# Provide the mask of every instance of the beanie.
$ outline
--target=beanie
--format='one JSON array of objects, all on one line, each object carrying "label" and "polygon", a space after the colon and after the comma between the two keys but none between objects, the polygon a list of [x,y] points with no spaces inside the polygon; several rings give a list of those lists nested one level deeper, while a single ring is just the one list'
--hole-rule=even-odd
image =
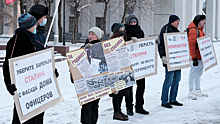
[{"label": "beanie", "polygon": [[125,26],[121,23],[114,23],[111,27],[111,31],[114,33],[120,29],[121,28],[125,28]]},{"label": "beanie", "polygon": [[177,15],[170,15],[169,20],[169,24],[170,24],[177,20],[181,20],[180,19]]},{"label": "beanie", "polygon": [[48,15],[48,7],[42,6],[44,5],[37,4],[33,6],[32,6],[29,12],[30,14],[34,16],[37,20],[41,19],[43,16]]},{"label": "beanie", "polygon": [[96,27],[93,27],[89,29],[89,32],[91,32],[95,33],[99,41],[100,40],[103,38],[104,34],[104,33],[100,28]]},{"label": "beanie", "polygon": [[132,18],[130,21],[130,23],[135,22],[137,23],[137,19],[136,18]]},{"label": "beanie", "polygon": [[37,23],[37,21],[35,17],[27,13],[26,13],[24,14],[23,14],[18,18],[19,28],[25,29],[29,29],[36,25]]},{"label": "beanie", "polygon": [[198,23],[202,20],[207,18],[206,17],[205,15],[196,15],[193,21],[193,22],[196,26],[197,27],[198,27]]}]

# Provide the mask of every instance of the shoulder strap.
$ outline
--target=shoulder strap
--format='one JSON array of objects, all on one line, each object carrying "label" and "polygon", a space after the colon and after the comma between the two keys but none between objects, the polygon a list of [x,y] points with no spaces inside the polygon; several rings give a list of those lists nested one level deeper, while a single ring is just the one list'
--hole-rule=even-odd
[{"label": "shoulder strap", "polygon": [[166,26],[166,30],[165,33],[167,33],[168,26]]},{"label": "shoulder strap", "polygon": [[197,33],[197,37],[198,39],[200,35],[199,32],[198,28],[196,28]]},{"label": "shoulder strap", "polygon": [[12,51],[10,59],[11,58],[12,58],[13,53],[14,49],[17,39],[17,33],[16,35],[14,45]]}]

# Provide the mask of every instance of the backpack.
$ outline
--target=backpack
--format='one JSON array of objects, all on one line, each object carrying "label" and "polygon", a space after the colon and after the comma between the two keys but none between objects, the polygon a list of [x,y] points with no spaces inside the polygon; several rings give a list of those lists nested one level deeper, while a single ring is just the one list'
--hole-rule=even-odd
[{"label": "backpack", "polygon": [[[195,28],[197,32],[197,38],[199,38],[200,34],[200,33],[198,29],[199,28]],[[187,29],[183,31],[186,32],[187,32],[187,37],[190,30],[189,28],[185,28]],[[198,49],[198,45],[196,41],[196,49]]]}]

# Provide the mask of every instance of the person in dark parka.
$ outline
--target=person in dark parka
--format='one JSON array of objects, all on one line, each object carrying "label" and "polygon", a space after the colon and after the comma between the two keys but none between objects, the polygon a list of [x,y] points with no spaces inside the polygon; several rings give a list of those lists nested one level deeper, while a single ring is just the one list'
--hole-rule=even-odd
[{"label": "person in dark parka", "polygon": [[178,102],[176,99],[177,96],[179,83],[181,79],[181,70],[168,71],[167,66],[168,60],[167,62],[165,50],[164,39],[163,34],[166,33],[170,33],[179,32],[178,27],[180,19],[177,15],[172,15],[169,17],[169,21],[168,24],[164,25],[161,30],[160,35],[159,37],[161,42],[160,43],[158,46],[158,51],[161,59],[165,68],[165,79],[163,85],[161,99],[162,103],[161,106],[167,108],[172,108],[171,104],[172,105],[181,106],[184,104]]},{"label": "person in dark parka", "polygon": [[[127,17],[126,24],[124,24],[125,28],[126,28],[127,40],[128,41],[132,40],[132,37],[139,39],[140,38],[144,38],[144,33],[140,26],[139,25],[137,17],[134,15],[130,15]],[[136,81],[137,85],[136,94],[136,103],[135,108],[137,113],[144,114],[149,114],[149,112],[143,109],[144,102],[144,98],[145,84],[145,78],[143,78],[141,79]],[[128,95],[131,97],[125,97],[126,104],[127,110],[127,114],[131,116],[133,115],[133,103],[132,105],[133,99],[133,87],[130,87],[128,88],[131,95]]]}]

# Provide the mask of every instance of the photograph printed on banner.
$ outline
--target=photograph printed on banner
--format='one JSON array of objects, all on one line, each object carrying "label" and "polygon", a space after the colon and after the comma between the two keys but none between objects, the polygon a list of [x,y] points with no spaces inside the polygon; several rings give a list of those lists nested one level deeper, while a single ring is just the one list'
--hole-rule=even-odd
[{"label": "photograph printed on banner", "polygon": [[104,54],[101,43],[97,43],[99,44],[94,44],[92,47],[88,48],[87,47],[85,48],[87,55],[89,63],[90,63],[95,71],[96,74],[102,73],[108,71],[108,68],[106,60]]},{"label": "photograph printed on banner", "polygon": [[134,72],[132,71],[133,72],[126,73],[119,75],[119,80],[123,80],[126,84],[125,88],[126,86],[126,88],[132,86],[136,83],[135,80],[134,76]]},{"label": "photograph printed on banner", "polygon": [[89,93],[91,93],[95,91],[97,91],[101,89],[105,88],[105,81],[103,80],[103,76],[101,75],[90,79],[86,79],[86,81]]},{"label": "photograph printed on banner", "polygon": [[114,88],[115,86],[114,82],[118,81],[119,79],[118,75],[108,75],[110,76],[106,75],[104,76],[103,77],[105,81],[105,85],[106,87],[111,86],[109,87]]}]

